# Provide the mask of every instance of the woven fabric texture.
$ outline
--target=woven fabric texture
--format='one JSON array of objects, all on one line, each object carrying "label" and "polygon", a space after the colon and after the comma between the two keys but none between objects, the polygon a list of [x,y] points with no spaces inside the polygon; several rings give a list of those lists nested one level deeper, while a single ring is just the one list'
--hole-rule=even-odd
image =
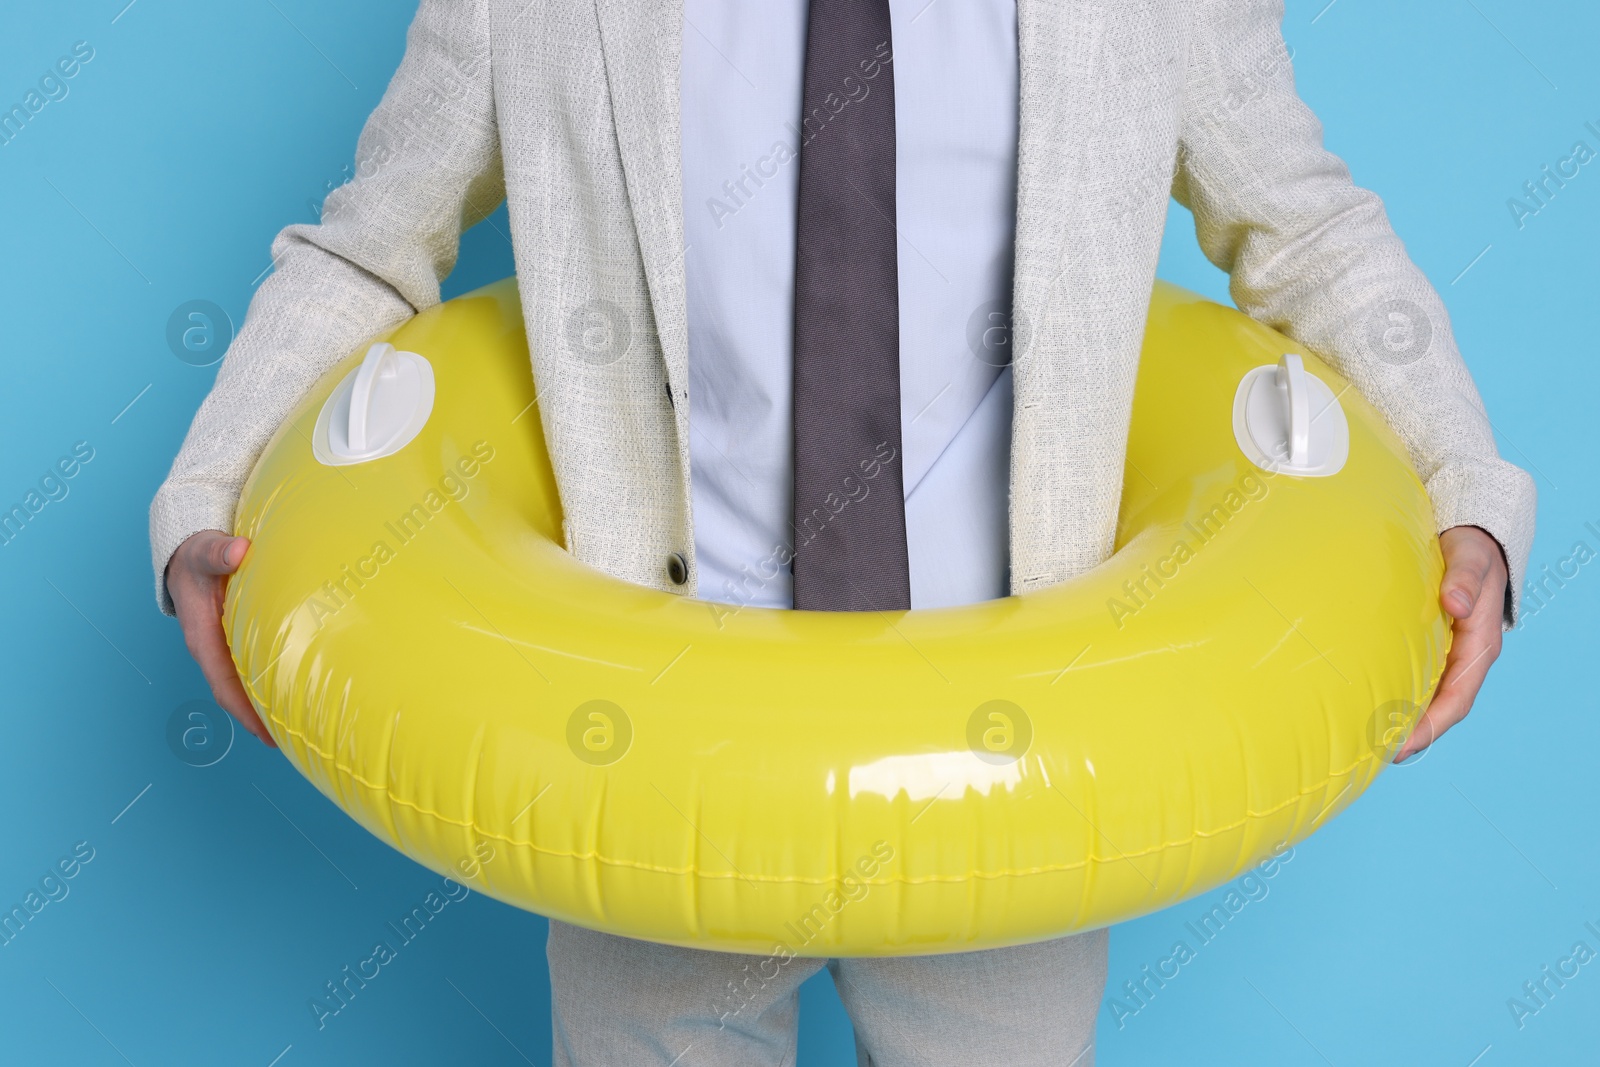
[{"label": "woven fabric texture", "polygon": [[[544,425],[567,520],[567,547],[580,559],[625,580],[692,595],[696,581],[689,496],[687,354],[677,91],[682,25],[680,0],[421,0],[402,64],[358,141],[356,178],[329,195],[319,224],[288,226],[273,243],[274,272],[261,286],[150,512],[157,603],[172,613],[162,576],[173,550],[198,529],[230,530],[243,482],[272,433],[325,370],[367,337],[439,302],[463,230],[506,200]],[[1192,209],[1203,252],[1229,275],[1238,307],[1327,359],[1380,410],[1404,441],[1434,503],[1438,528],[1477,524],[1499,540],[1512,568],[1505,623],[1512,623],[1532,540],[1535,504],[1533,479],[1498,456],[1485,408],[1459,355],[1442,302],[1391,228],[1378,196],[1355,185],[1342,161],[1324,149],[1319,122],[1297,96],[1281,30],[1282,0],[1018,0],[1020,99],[1010,535],[1013,593],[1047,587],[1091,568],[1111,554],[1138,353],[1170,195]],[[671,584],[666,562],[675,551],[688,561],[689,581]]]}]

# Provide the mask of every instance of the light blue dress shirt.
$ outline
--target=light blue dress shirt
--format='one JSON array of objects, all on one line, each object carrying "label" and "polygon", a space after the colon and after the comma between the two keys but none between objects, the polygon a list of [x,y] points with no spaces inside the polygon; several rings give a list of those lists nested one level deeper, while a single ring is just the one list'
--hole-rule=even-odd
[{"label": "light blue dress shirt", "polygon": [[[997,598],[1008,593],[1007,513],[1012,392],[1006,357],[1014,242],[1018,93],[1015,0],[891,0],[897,143],[897,203],[903,463],[912,608],[929,608]],[[700,598],[736,605],[792,607],[792,368],[798,151],[808,0],[684,0],[681,114],[690,376],[691,477]]]}]

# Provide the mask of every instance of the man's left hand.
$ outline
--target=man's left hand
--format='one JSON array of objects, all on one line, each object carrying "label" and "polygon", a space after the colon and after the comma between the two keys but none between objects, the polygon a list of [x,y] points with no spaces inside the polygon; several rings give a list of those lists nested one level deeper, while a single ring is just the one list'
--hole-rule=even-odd
[{"label": "man's left hand", "polygon": [[1453,619],[1453,639],[1439,687],[1411,735],[1393,759],[1396,764],[1422,750],[1468,714],[1492,664],[1498,657],[1502,644],[1502,622],[1508,574],[1505,558],[1498,541],[1476,526],[1459,526],[1445,530],[1439,537],[1446,567],[1440,595],[1443,608]]}]

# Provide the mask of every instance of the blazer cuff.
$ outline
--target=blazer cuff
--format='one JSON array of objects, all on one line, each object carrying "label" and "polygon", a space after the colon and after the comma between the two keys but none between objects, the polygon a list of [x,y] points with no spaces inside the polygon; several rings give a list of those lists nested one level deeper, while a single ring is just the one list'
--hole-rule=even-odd
[{"label": "blazer cuff", "polygon": [[1434,507],[1437,532],[1462,525],[1478,526],[1497,540],[1505,556],[1508,572],[1502,629],[1510,630],[1519,618],[1533,534],[1536,505],[1536,488],[1532,477],[1522,469],[1498,459],[1488,460],[1464,460],[1445,464],[1427,481],[1426,488]]},{"label": "blazer cuff", "polygon": [[157,605],[164,614],[175,617],[175,607],[165,583],[165,569],[174,552],[190,536],[202,530],[215,529],[231,536],[239,494],[212,486],[193,484],[168,484],[159,489],[150,508],[150,536]]}]

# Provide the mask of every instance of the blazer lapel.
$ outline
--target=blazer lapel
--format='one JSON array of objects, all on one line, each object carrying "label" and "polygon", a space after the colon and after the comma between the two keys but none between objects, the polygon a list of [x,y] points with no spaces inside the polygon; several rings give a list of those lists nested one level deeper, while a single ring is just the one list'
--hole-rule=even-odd
[{"label": "blazer lapel", "polygon": [[[659,341],[666,364],[669,386],[675,396],[684,396],[689,381],[682,206],[679,84],[683,18],[681,0],[596,0],[608,84],[628,196],[631,205]],[[677,404],[680,442],[687,442],[687,404]]]},{"label": "blazer lapel", "polygon": [[1098,240],[1090,213],[1103,185],[1105,163],[1094,156],[1103,149],[1102,76],[1108,0],[1017,0],[1019,69],[1019,143],[1013,303],[1014,336],[1020,345],[1014,359],[1010,531],[1011,593],[1018,594],[1051,585],[1100,561],[1110,541],[1099,513],[1098,472],[1076,450],[1104,437],[1102,411],[1113,392],[1096,356],[1106,347],[1087,335],[1106,317],[1100,309],[1103,262],[1119,253]]},{"label": "blazer lapel", "polygon": [[[1069,255],[1067,225],[1073,213],[1066,207],[1081,198],[1086,151],[1101,119],[1095,81],[1099,74],[1106,13],[1104,0],[1017,0],[1019,71],[1019,136],[1014,300],[1024,316],[1037,315],[1050,299],[1051,290],[1062,283],[1063,255]],[[1018,404],[1024,399],[1019,387]]]}]

